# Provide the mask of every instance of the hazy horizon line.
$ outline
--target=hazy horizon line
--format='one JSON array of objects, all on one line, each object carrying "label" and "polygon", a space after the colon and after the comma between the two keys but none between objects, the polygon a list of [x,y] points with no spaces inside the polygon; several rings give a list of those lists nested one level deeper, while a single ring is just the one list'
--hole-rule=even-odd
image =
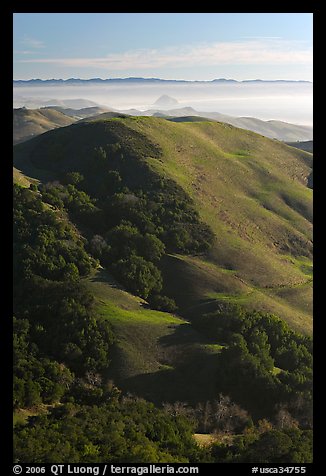
[{"label": "hazy horizon line", "polygon": [[191,79],[169,78],[146,77],[144,76],[132,76],[122,77],[100,77],[82,78],[78,77],[56,78],[36,78],[20,79],[13,78],[13,81],[71,81],[75,80],[80,81],[90,81],[95,80],[99,81],[124,80],[147,80],[164,81],[187,82],[208,82],[221,81],[244,82],[256,81],[263,82],[298,82],[313,83],[313,80],[297,79],[285,79],[281,78],[277,79],[263,79],[259,78],[245,79],[223,78],[224,77],[209,79]]}]

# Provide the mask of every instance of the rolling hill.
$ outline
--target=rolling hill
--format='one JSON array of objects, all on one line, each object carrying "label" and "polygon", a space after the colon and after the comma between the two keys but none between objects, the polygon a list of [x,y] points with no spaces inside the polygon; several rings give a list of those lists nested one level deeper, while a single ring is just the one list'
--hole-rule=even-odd
[{"label": "rolling hill", "polygon": [[98,107],[87,107],[80,109],[76,109],[58,106],[49,106],[36,109],[17,108],[13,110],[13,143],[16,144],[27,140],[31,138],[53,129],[66,126],[89,117],[104,115],[103,117],[114,117],[120,114],[106,108]]},{"label": "rolling hill", "polygon": [[188,401],[194,403],[209,398],[213,399],[216,393],[214,374],[217,366],[213,356],[219,353],[222,347],[215,344],[213,340],[203,336],[193,328],[189,322],[173,314],[149,309],[145,301],[132,295],[121,288],[109,274],[104,270],[99,269],[88,278],[86,282],[97,300],[98,312],[100,319],[108,320],[112,326],[116,337],[116,342],[112,354],[112,359],[108,376],[123,390],[132,392],[156,403],[171,401]]},{"label": "rolling hill", "polygon": [[93,107],[101,107],[98,103],[87,99],[81,98],[76,98],[64,99],[44,97],[30,96],[21,96],[15,97],[15,88],[14,90],[14,100],[13,102],[14,108],[20,108],[24,107],[32,109],[52,107],[52,106],[66,108],[72,108],[77,109]]},{"label": "rolling hill", "polygon": [[60,129],[54,130],[14,147],[14,166],[26,176],[45,181],[59,179],[63,173],[77,171],[83,174],[87,172],[94,149],[101,147],[109,152],[114,147],[119,146],[123,157],[120,162],[115,160],[113,167],[121,172],[127,186],[142,186],[152,177],[169,179],[181,187],[193,204],[203,222],[210,226],[215,236],[213,245],[208,252],[196,255],[166,254],[160,265],[164,280],[164,292],[174,299],[179,307],[181,316],[187,320],[215,309],[222,302],[239,303],[245,307],[273,312],[288,322],[294,329],[310,334],[312,327],[312,190],[307,187],[312,165],[312,154],[225,123],[203,121],[178,123],[155,117],[116,117],[110,119],[85,121]]},{"label": "rolling hill", "polygon": [[309,152],[312,152],[311,148],[313,133],[312,127],[287,123],[285,122],[272,120],[266,121],[250,117],[236,117],[216,112],[199,112],[191,107],[182,107],[170,109],[162,104],[163,109],[159,109],[153,105],[152,109],[145,111],[140,111],[136,109],[131,109],[119,111],[112,108],[97,106],[89,106],[81,108],[75,108],[64,105],[54,105],[43,107],[39,109],[28,109],[24,108],[14,109],[13,118],[13,128],[14,144],[18,143],[33,137],[51,129],[71,124],[76,121],[86,119],[92,117],[98,119],[103,119],[113,117],[123,117],[127,115],[136,116],[151,116],[158,117],[177,122],[184,122],[204,120],[208,120],[228,123],[236,127],[252,131],[270,138],[286,142],[290,145],[296,147],[301,144],[300,148]]},{"label": "rolling hill", "polygon": [[252,117],[236,117],[217,112],[199,111],[191,107],[178,107],[180,108],[166,109],[153,108],[143,112],[131,109],[120,111],[131,115],[150,115],[165,117],[166,119],[178,121],[189,121],[189,117],[203,117],[207,119],[227,123],[236,127],[252,131],[270,138],[286,142],[309,141],[313,138],[313,128],[309,126],[293,124],[275,120],[263,120]]},{"label": "rolling hill", "polygon": [[13,109],[13,143],[16,144],[22,142],[52,129],[69,125],[76,121],[75,118],[67,116],[64,112],[49,108],[35,109],[37,110],[23,108]]}]

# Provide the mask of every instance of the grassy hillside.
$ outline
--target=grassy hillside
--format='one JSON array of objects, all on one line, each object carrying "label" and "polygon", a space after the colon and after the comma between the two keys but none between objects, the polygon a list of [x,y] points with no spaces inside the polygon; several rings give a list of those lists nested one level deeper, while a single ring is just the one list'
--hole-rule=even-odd
[{"label": "grassy hillside", "polygon": [[68,116],[62,112],[51,108],[31,109],[19,108],[21,109],[14,109],[13,114],[13,143],[16,144],[27,140],[33,137],[55,128],[69,125],[73,123],[76,119]]},{"label": "grassy hillside", "polygon": [[[311,276],[306,276],[299,259],[311,258],[312,248],[311,238],[312,224],[312,195],[306,184],[311,170],[312,158],[308,153],[293,150],[276,141],[272,141],[248,131],[242,131],[226,124],[215,124],[206,122],[174,124],[169,123],[163,128],[159,122],[140,119],[130,123],[143,132],[145,128],[151,140],[159,143],[163,150],[163,157],[160,162],[154,159],[149,159],[153,167],[177,180],[194,200],[203,218],[215,231],[216,242],[207,260],[209,265],[200,259],[201,269],[189,270],[189,259],[186,273],[182,270],[180,277],[194,276],[194,286],[188,294],[192,294],[200,288],[199,295],[206,299],[211,297],[207,278],[203,280],[203,272],[206,276],[220,273],[220,277],[211,279],[215,287],[223,287],[222,292],[235,295],[240,283],[250,290],[259,288],[260,295],[255,304],[267,309],[273,303],[274,313],[278,307],[280,314],[295,326],[302,329],[311,329],[311,316],[309,310],[310,297],[299,311],[288,302],[285,292],[279,300],[270,299],[271,291],[306,284],[310,290]],[[201,288],[206,287],[206,292]]]},{"label": "grassy hillside", "polygon": [[15,183],[23,187],[28,187],[32,184],[30,183],[37,183],[37,180],[35,180],[31,178],[26,176],[20,171],[17,168],[13,167],[13,183]]},{"label": "grassy hillside", "polygon": [[112,326],[117,340],[112,355],[108,376],[122,389],[134,392],[143,397],[158,403],[163,401],[186,401],[194,403],[206,398],[214,398],[216,391],[216,362],[213,357],[222,347],[205,338],[192,328],[189,322],[174,315],[149,309],[145,301],[130,294],[123,290],[105,270],[99,270],[86,280],[90,290],[96,298],[98,313],[101,319],[107,320]]},{"label": "grassy hillside", "polygon": [[193,121],[196,117],[200,120],[212,120],[230,124],[236,127],[252,131],[270,138],[282,141],[304,141],[311,142],[313,135],[313,129],[311,126],[299,125],[276,120],[269,120],[267,121],[252,117],[236,117],[216,112],[198,111],[190,107],[183,107],[181,108],[166,110],[151,109],[143,112],[131,109],[123,111],[128,114],[135,115],[153,116],[162,117],[177,122],[186,122]]},{"label": "grassy hillside", "polygon": [[123,169],[127,183],[137,183],[146,180],[145,170],[172,179],[179,184],[192,200],[202,220],[210,226],[215,235],[214,245],[206,256],[171,256],[166,258],[161,267],[166,277],[166,293],[175,298],[184,316],[214,307],[221,300],[238,301],[244,305],[277,313],[296,329],[310,333],[312,328],[311,301],[312,216],[312,192],[307,186],[312,164],[312,155],[306,152],[256,134],[222,123],[203,121],[178,123],[151,117],[128,117],[82,123],[47,133],[15,148],[15,165],[25,174],[44,180],[58,178],[62,172],[79,171],[84,174],[93,149],[119,143],[124,156]]}]

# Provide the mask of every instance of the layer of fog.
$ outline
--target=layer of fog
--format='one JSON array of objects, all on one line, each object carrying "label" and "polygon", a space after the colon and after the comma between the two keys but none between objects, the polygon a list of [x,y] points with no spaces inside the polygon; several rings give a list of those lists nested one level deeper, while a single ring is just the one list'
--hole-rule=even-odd
[{"label": "layer of fog", "polygon": [[142,111],[152,108],[156,100],[162,95],[169,95],[179,102],[174,108],[190,106],[198,111],[217,112],[234,116],[241,116],[254,117],[264,120],[279,120],[296,124],[313,126],[313,84],[296,82],[288,83],[277,82],[227,83],[131,83],[126,82],[118,84],[111,83],[102,85],[94,84],[83,85],[37,86],[14,86],[14,107],[30,107],[35,108],[46,105],[57,104],[59,100],[76,99],[82,98],[86,101],[83,107],[87,106],[87,101],[118,110],[127,110],[133,108]]}]

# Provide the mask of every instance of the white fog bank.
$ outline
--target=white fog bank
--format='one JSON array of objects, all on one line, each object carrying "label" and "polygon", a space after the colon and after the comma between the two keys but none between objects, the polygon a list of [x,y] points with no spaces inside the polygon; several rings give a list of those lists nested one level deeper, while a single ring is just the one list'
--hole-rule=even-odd
[{"label": "white fog bank", "polygon": [[198,111],[217,112],[234,116],[240,116],[253,117],[264,120],[279,120],[296,124],[313,126],[313,83],[297,82],[232,82],[228,83],[210,82],[205,83],[199,82],[174,83],[164,82],[150,83],[142,82],[120,83],[65,85],[15,86],[13,91],[14,107],[26,107],[35,108],[50,105],[56,105],[60,100],[85,99],[85,108],[89,102],[117,110],[127,110],[132,108],[144,111],[151,108],[160,96],[166,95],[178,101],[174,108],[190,106]]}]

